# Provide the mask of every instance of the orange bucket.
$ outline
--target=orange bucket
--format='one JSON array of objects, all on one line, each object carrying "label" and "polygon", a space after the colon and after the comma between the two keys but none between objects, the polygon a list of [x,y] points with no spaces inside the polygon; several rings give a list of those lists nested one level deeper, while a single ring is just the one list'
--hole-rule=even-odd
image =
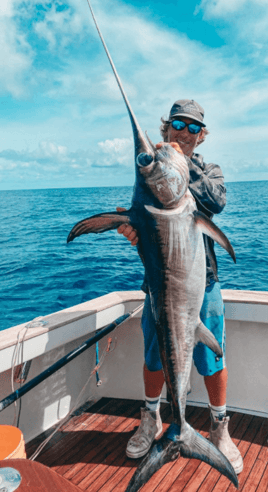
[{"label": "orange bucket", "polygon": [[25,444],[22,432],[17,428],[13,426],[5,425],[0,425],[0,460],[11,459],[26,458]]}]

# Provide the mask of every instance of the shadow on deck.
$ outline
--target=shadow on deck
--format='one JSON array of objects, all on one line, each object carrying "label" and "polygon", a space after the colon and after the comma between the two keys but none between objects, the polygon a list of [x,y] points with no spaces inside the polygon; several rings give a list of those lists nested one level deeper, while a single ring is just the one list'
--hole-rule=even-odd
[{"label": "shadow on deck", "polygon": [[[48,444],[35,460],[48,466],[83,490],[87,490],[91,492],[124,492],[130,479],[141,459],[137,460],[128,459],[125,454],[125,450],[128,440],[139,425],[141,401],[113,399],[103,398],[91,407],[83,406],[83,411],[73,417],[56,433]],[[268,491],[268,419],[234,412],[230,412],[229,430],[233,440],[238,447],[244,459],[244,470],[239,476],[239,492],[263,492]],[[197,460],[180,458],[176,461],[166,465],[154,475],[146,485],[142,488],[142,492],[176,492],[180,491],[195,492],[199,491],[208,492],[231,492],[237,489],[223,476],[206,464]],[[204,436],[207,437],[210,425],[209,409],[187,406],[186,413],[186,418],[189,423]],[[40,443],[47,437],[47,433],[43,433],[27,445],[26,450],[29,458]],[[171,421],[170,405],[164,403],[161,408],[161,412],[165,431]]]}]

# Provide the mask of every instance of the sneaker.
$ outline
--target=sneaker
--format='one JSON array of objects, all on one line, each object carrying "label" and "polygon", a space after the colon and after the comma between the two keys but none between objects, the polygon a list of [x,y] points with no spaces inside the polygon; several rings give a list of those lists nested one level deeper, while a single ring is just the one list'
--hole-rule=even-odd
[{"label": "sneaker", "polygon": [[240,452],[230,437],[228,429],[228,424],[231,417],[224,417],[220,420],[216,418],[215,420],[211,414],[211,425],[209,433],[209,438],[212,443],[225,455],[233,467],[236,474],[242,473],[243,467],[243,460]]},{"label": "sneaker", "polygon": [[159,410],[155,411],[151,411],[146,407],[141,409],[141,421],[140,425],[138,429],[128,442],[126,450],[126,455],[130,458],[136,459],[141,457],[145,455],[149,450],[155,438],[157,438],[162,432],[162,423]]}]

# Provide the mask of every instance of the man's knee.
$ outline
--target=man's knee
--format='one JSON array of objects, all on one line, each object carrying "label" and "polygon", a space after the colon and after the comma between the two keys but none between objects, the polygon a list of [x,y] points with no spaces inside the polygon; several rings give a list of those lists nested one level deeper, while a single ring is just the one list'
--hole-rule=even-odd
[{"label": "man's knee", "polygon": [[145,353],[145,362],[147,369],[151,372],[161,371],[162,369],[162,365],[159,354],[150,352],[151,353],[146,352],[148,353]]}]

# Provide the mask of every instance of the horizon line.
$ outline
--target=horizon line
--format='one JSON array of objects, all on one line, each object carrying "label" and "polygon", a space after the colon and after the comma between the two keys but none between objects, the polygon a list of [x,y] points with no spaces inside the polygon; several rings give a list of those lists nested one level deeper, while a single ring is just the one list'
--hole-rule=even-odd
[{"label": "horizon line", "polygon": [[[132,185],[119,185],[113,186],[109,185],[95,186],[74,186],[70,187],[70,186],[62,187],[58,187],[36,188],[25,188],[5,189],[0,189],[0,192],[13,191],[38,191],[49,190],[70,189],[81,189],[102,188],[120,188],[127,187],[132,188],[135,184],[135,183]],[[225,181],[225,184],[236,183],[242,183],[263,182],[268,182],[267,178],[262,180],[255,180],[233,181]]]}]

